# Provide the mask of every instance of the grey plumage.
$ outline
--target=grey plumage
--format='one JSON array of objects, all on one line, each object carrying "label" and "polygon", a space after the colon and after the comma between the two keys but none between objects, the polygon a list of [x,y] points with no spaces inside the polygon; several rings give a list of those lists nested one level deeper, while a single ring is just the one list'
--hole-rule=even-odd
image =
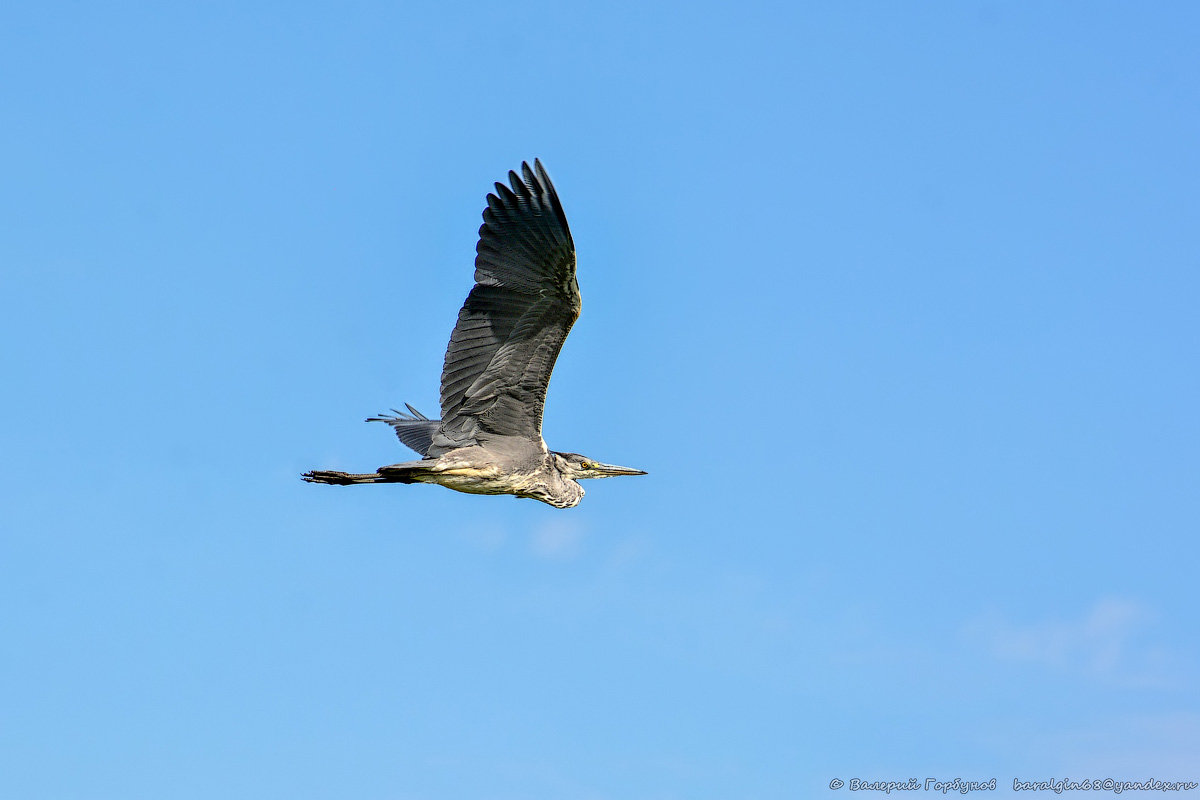
[{"label": "grey plumage", "polygon": [[406,403],[407,411],[370,418],[390,425],[401,442],[423,456],[422,460],[383,467],[371,475],[317,470],[303,475],[306,481],[331,484],[429,482],[470,493],[509,494],[538,499],[559,507],[575,506],[584,494],[576,479],[645,473],[639,470],[597,463],[577,454],[548,451],[541,435],[543,410],[551,372],[564,342],[581,309],[574,245],[558,195],[539,160],[532,167],[523,162],[521,174],[509,172],[509,185],[495,183],[495,194],[488,194],[476,250],[475,285],[461,309],[445,355],[440,389],[441,420],[430,420]]}]

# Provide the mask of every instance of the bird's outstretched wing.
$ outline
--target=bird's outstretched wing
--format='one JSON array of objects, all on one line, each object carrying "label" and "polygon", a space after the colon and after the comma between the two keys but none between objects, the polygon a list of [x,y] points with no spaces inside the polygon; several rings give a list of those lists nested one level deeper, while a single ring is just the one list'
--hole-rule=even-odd
[{"label": "bird's outstretched wing", "polygon": [[429,453],[498,436],[513,436],[540,440],[544,402],[551,373],[563,343],[582,306],[575,274],[576,261],[573,242],[558,196],[540,161],[535,160],[533,168],[523,162],[521,175],[509,172],[510,187],[497,182],[495,194],[489,194],[477,245],[475,285],[460,312],[447,349],[441,381],[442,424]]}]

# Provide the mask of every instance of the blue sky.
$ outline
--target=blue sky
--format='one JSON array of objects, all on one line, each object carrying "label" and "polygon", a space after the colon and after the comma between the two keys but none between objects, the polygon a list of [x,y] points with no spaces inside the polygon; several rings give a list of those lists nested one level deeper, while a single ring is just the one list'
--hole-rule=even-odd
[{"label": "blue sky", "polygon": [[[0,453],[0,796],[28,798],[790,798],[830,795],[830,779],[1094,777],[1200,779],[1200,607],[1197,603],[1200,444],[1197,10],[1191,3],[826,3],[80,4],[10,3],[0,13]],[[433,414],[444,344],[470,282],[476,230],[490,183],[537,155],[555,178],[577,243],[584,310],[553,377],[543,431],[550,446],[648,470],[649,477],[595,482],[577,510],[415,486],[321,487],[298,480],[306,468],[370,469],[408,457],[386,429],[360,420],[406,401]]]}]

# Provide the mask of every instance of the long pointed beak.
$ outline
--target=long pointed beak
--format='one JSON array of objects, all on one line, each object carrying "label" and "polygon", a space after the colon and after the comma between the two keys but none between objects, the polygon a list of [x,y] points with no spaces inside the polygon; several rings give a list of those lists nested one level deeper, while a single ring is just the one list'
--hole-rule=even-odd
[{"label": "long pointed beak", "polygon": [[600,473],[599,477],[625,476],[628,475],[644,475],[649,474],[644,471],[632,468],[622,466],[596,463],[594,471]]}]

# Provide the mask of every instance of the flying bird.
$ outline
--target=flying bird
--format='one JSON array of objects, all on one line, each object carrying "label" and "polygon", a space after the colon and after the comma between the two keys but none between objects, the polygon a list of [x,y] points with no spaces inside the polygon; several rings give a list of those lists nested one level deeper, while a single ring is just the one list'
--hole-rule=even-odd
[{"label": "flying bird", "polygon": [[510,170],[508,186],[496,182],[494,194],[488,194],[476,250],[475,284],[460,311],[446,351],[440,386],[441,419],[429,419],[406,403],[407,411],[367,419],[390,424],[400,441],[423,458],[381,467],[373,473],[360,474],[323,470],[303,474],[307,482],[340,485],[375,483],[435,483],[460,492],[479,494],[507,494],[539,500],[559,508],[575,507],[585,494],[579,479],[647,474],[642,470],[602,463],[576,453],[549,451],[541,435],[543,408],[551,373],[564,341],[581,311],[574,245],[557,192],[539,160],[532,167],[523,162],[520,175]]}]

